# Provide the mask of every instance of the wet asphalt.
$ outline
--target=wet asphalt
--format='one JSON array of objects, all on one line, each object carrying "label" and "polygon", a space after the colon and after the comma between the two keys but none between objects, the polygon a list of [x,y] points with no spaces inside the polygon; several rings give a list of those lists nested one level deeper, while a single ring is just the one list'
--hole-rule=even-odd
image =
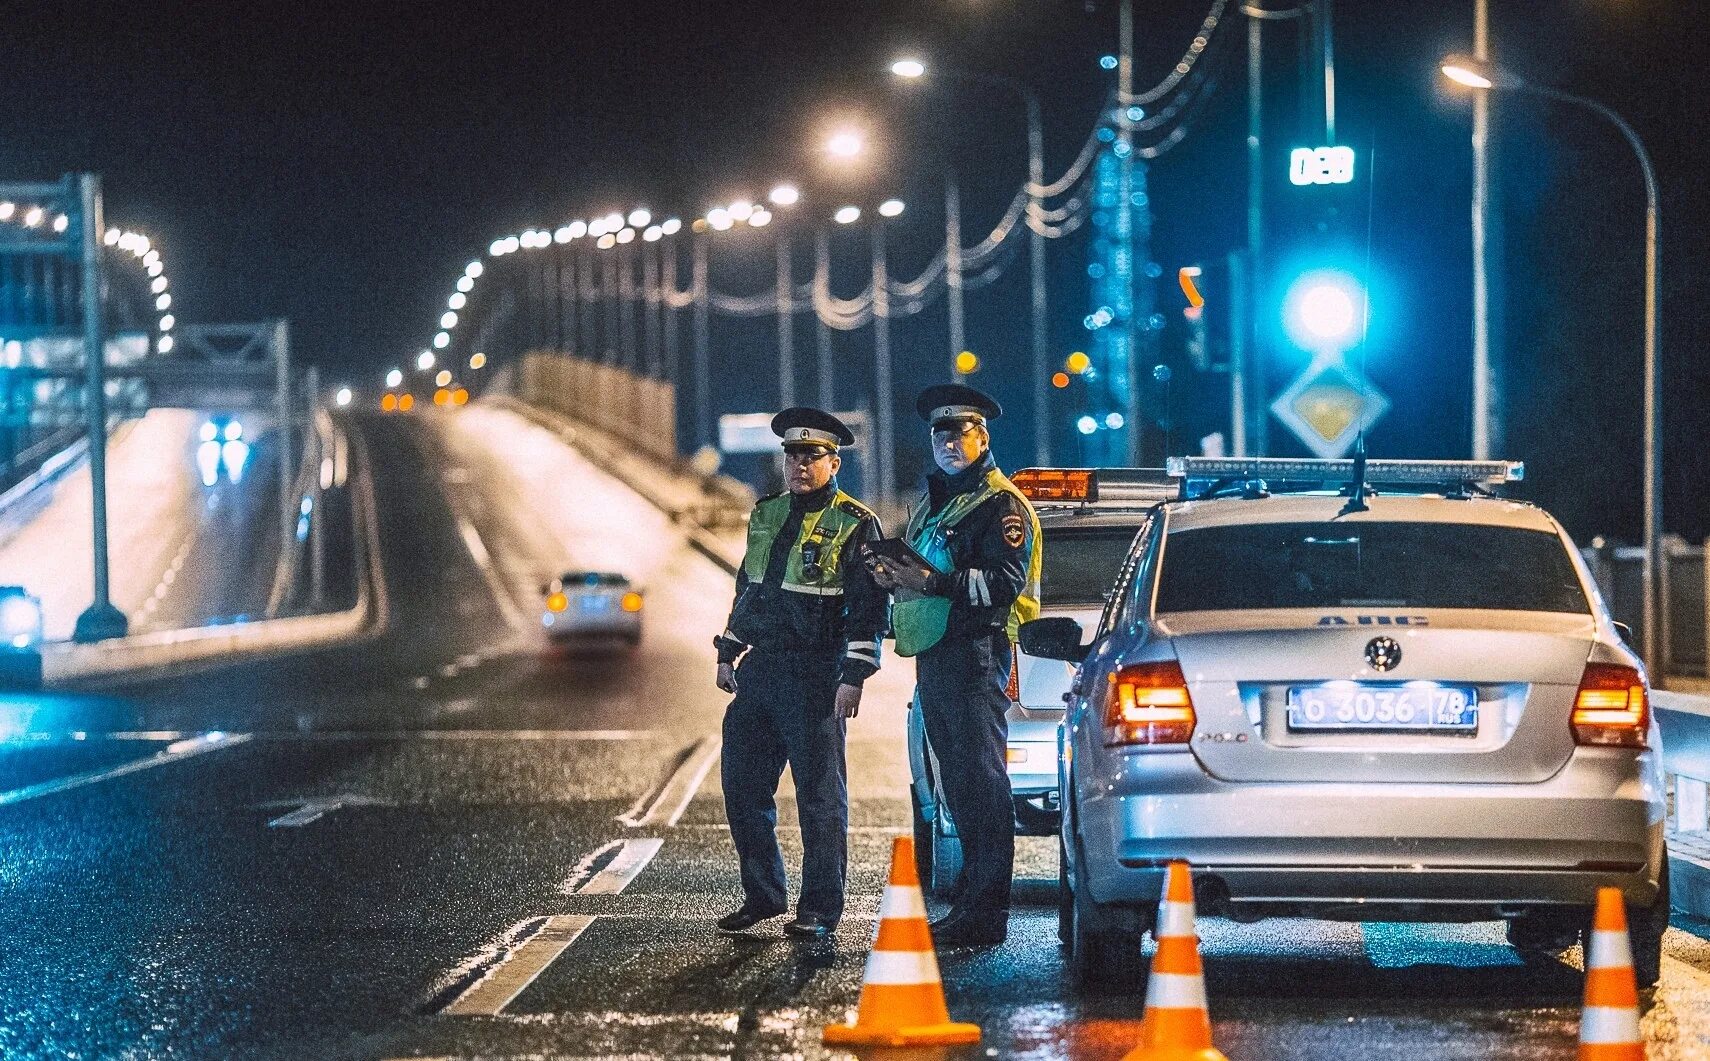
[{"label": "wet asphalt", "polygon": [[[787,942],[775,921],[742,938],[717,935],[710,922],[740,900],[715,769],[690,785],[722,717],[709,644],[728,603],[728,579],[618,485],[522,421],[486,410],[477,417],[356,417],[346,422],[356,443],[358,489],[372,489],[388,627],[363,642],[168,679],[0,701],[0,714],[28,737],[0,747],[0,794],[174,756],[173,760],[23,799],[0,795],[0,1058],[825,1058],[819,1031],[855,1006],[892,838],[907,829],[900,672],[875,685],[853,730],[850,911],[835,937],[812,945]],[[1285,920],[1242,926],[1206,919],[1201,930],[1217,1044],[1230,1058],[1572,1058],[1578,1013],[1577,954],[1528,966],[1501,942],[1500,926],[1359,926]],[[1070,982],[1057,946],[1054,843],[1024,840],[1010,941],[1000,948],[939,954],[952,1016],[983,1025],[983,1045],[935,1057],[1120,1058],[1136,1043],[1144,983],[1092,992]],[[570,653],[546,645],[535,624],[539,578],[598,549],[647,555],[647,632],[638,651]],[[1653,1058],[1710,1058],[1710,949],[1705,926],[1677,920],[1663,982],[1644,1019]],[[263,518],[232,524],[225,554],[191,558],[188,587],[259,584],[230,558],[233,545],[269,532]],[[545,940],[570,925],[575,938],[508,999],[481,987],[540,958]],[[791,802],[779,806],[787,861],[800,854]]]}]

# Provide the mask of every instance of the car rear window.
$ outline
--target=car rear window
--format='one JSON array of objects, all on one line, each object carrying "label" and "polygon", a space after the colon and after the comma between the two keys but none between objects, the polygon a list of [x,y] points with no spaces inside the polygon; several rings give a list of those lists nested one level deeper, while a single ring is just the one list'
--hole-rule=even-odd
[{"label": "car rear window", "polygon": [[1589,604],[1561,540],[1547,531],[1469,524],[1376,522],[1340,525],[1314,522],[1255,524],[1202,528],[1170,533],[1166,539],[1156,607],[1159,613],[1217,610],[1375,606],[1589,613]]},{"label": "car rear window", "polygon": [[567,588],[584,587],[588,588],[605,587],[615,587],[628,585],[628,579],[622,574],[594,572],[567,572],[560,580]]},{"label": "car rear window", "polygon": [[1045,530],[1042,553],[1041,600],[1046,607],[1086,605],[1102,605],[1115,580],[1128,549],[1137,531],[1136,526]]}]

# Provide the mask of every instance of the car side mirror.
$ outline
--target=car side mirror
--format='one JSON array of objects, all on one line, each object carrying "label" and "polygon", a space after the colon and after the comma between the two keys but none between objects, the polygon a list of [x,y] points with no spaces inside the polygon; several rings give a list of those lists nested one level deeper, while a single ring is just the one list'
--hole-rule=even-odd
[{"label": "car side mirror", "polygon": [[1086,657],[1088,648],[1082,644],[1083,629],[1078,621],[1067,617],[1048,617],[1021,624],[1019,635],[1021,650],[1031,656],[1080,664]]},{"label": "car side mirror", "polygon": [[1635,641],[1635,633],[1631,626],[1621,621],[1614,621],[1613,626],[1624,642],[1629,645],[1633,645]]}]

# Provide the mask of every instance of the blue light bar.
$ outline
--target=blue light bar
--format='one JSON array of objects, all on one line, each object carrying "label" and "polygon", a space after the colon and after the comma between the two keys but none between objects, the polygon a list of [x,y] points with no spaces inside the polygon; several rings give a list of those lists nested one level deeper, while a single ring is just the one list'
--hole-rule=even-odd
[{"label": "blue light bar", "polygon": [[[1198,480],[1265,480],[1279,482],[1347,482],[1354,477],[1354,460],[1347,459],[1239,458],[1171,457],[1166,460],[1166,471],[1171,477]],[[1493,485],[1524,480],[1524,461],[1498,461],[1367,460],[1364,479],[1370,483],[1413,484],[1471,483]]]}]

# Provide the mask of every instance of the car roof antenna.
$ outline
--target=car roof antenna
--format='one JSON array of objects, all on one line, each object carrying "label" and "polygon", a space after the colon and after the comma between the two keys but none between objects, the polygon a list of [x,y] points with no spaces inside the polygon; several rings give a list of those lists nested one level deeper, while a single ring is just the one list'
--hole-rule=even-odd
[{"label": "car roof antenna", "polygon": [[1369,507],[1365,502],[1367,456],[1363,430],[1357,439],[1353,459],[1353,477],[1349,484],[1342,492],[1349,499],[1338,513],[1337,519],[1353,513],[1368,511]]},{"label": "car roof antenna", "polygon": [[[1370,288],[1372,269],[1373,228],[1375,209],[1375,134],[1367,167],[1368,197],[1367,225],[1365,243],[1365,277],[1361,287],[1363,294],[1361,332],[1358,346],[1362,393],[1369,380],[1367,375],[1370,316]],[[1339,512],[1337,518],[1370,510],[1365,500],[1367,454],[1363,421],[1356,440],[1353,461],[1353,478],[1345,492],[1349,499]]]}]

